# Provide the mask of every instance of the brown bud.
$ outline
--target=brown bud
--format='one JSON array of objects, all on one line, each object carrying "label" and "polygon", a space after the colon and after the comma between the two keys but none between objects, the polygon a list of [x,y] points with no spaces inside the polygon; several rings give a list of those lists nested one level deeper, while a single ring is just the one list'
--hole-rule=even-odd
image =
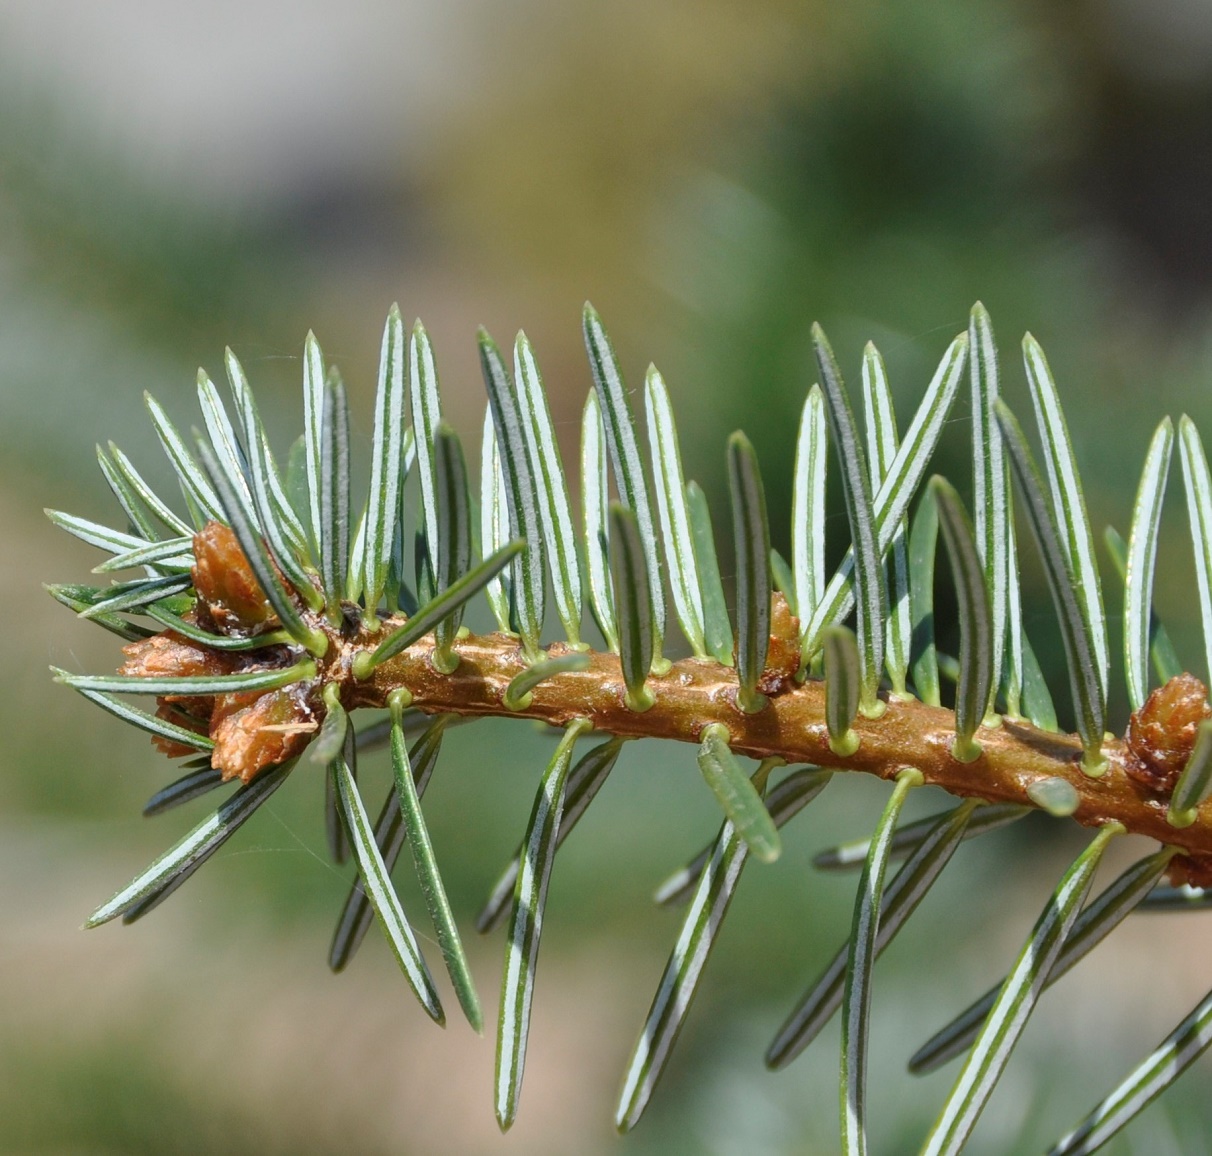
[{"label": "brown bud", "polygon": [[785,688],[798,671],[800,663],[799,620],[791,611],[787,601],[782,593],[777,591],[772,594],[771,603],[770,639],[765,668],[758,687],[764,694],[774,694]]},{"label": "brown bud", "polygon": [[213,521],[208,523],[193,538],[195,562],[192,573],[195,588],[210,617],[218,628],[224,632],[256,630],[267,625],[274,616],[268,600],[257,581],[233,531],[226,525]]},{"label": "brown bud", "polygon": [[1171,860],[1167,870],[1167,877],[1170,883],[1175,886],[1187,885],[1201,889],[1212,886],[1212,857],[1203,855],[1178,855]]},{"label": "brown bud", "polygon": [[302,750],[313,736],[317,726],[303,683],[259,694],[223,695],[216,699],[210,734],[216,743],[212,756],[212,767],[222,770],[224,781],[238,777],[246,783],[267,767],[279,764]]},{"label": "brown bud", "polygon": [[[144,678],[216,676],[230,673],[238,667],[239,658],[233,654],[211,650],[184,638],[172,631],[165,631],[157,635],[129,644],[122,649],[127,658],[118,672],[125,676]],[[203,722],[211,717],[213,701],[209,696],[167,695],[156,699],[162,709],[170,704],[180,713]],[[173,717],[170,721],[186,725],[181,719]],[[161,740],[156,740],[154,744],[162,749]]]},{"label": "brown bud", "polygon": [[1160,794],[1167,795],[1172,791],[1192,752],[1200,723],[1212,716],[1212,710],[1207,701],[1208,690],[1199,678],[1184,672],[1152,692],[1140,709],[1131,715],[1125,739],[1128,750],[1124,767],[1130,776]]},{"label": "brown bud", "polygon": [[[155,713],[157,718],[201,735],[208,735],[208,719],[212,702],[209,698],[189,700],[191,707],[200,704],[204,704],[204,713],[200,714],[194,710],[186,710],[181,702],[170,703],[162,697],[157,699],[157,709]],[[152,741],[154,747],[170,758],[176,758],[197,755],[198,751],[194,748],[161,736],[153,736]]]},{"label": "brown bud", "polygon": [[168,630],[148,638],[127,644],[123,649],[126,659],[118,673],[126,676],[148,678],[213,676],[229,673],[236,667],[238,659],[230,653],[212,650],[201,644],[195,643],[172,631]]}]

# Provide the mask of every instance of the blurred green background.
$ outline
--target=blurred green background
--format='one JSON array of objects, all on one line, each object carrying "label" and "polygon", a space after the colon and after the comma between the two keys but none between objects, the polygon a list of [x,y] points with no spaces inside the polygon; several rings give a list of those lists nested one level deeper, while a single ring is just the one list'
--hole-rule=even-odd
[{"label": "blurred green background", "polygon": [[[664,371],[680,418],[686,468],[719,500],[726,433],[743,426],[761,452],[777,542],[785,542],[794,421],[814,374],[806,332],[819,319],[854,378],[863,341],[875,339],[889,363],[902,424],[974,299],[986,301],[1001,339],[1006,394],[1026,413],[1017,341],[1028,326],[1045,345],[1067,402],[1094,522],[1125,527],[1143,450],[1160,415],[1188,411],[1212,433],[1212,9],[1200,0],[860,0],[854,3],[487,4],[482,0],[162,6],[44,0],[0,6],[0,583],[10,612],[0,704],[0,1150],[5,1152],[830,1153],[836,1150],[836,1025],[784,1074],[766,1075],[760,1057],[775,1026],[846,934],[854,880],[813,873],[814,850],[869,831],[886,792],[877,782],[837,782],[791,827],[781,862],[749,871],[664,1084],[634,1135],[612,1135],[613,1096],[678,924],[648,902],[650,889],[715,828],[691,749],[630,748],[554,872],[520,1122],[501,1138],[491,1112],[492,1044],[456,1022],[440,1033],[418,1011],[377,936],[339,979],[323,963],[347,876],[324,861],[319,782],[300,773],[197,879],[145,924],[81,934],[80,920],[204,812],[141,821],[138,807],[172,772],[141,738],[48,680],[46,664],[102,672],[118,662],[116,642],[50,603],[39,583],[84,580],[95,558],[42,520],[47,505],[106,520],[114,510],[93,463],[92,444],[113,437],[155,481],[167,477],[140,399],[149,388],[188,429],[196,366],[218,377],[227,342],[248,368],[279,448],[296,436],[302,338],[311,326],[353,390],[356,435],[367,446],[379,331],[390,302],[424,318],[437,347],[448,416],[474,446],[484,403],[473,338],[480,322],[504,340],[525,325],[543,365],[566,458],[573,454],[588,377],[578,335],[581,301],[595,301],[635,386],[650,358]],[[966,847],[879,968],[875,1007],[871,1145],[888,1156],[914,1152],[955,1071],[912,1082],[903,1061],[937,1027],[1000,976],[1080,837],[1066,825],[1035,819]],[[975,1154],[1034,1153],[1076,1121],[1207,989],[1212,932],[1208,918],[1136,916],[1044,1002],[970,1146]],[[488,723],[451,732],[426,808],[457,913],[465,926],[520,835],[549,742],[523,724]],[[1205,1062],[1107,1151],[1169,1156],[1212,1147]],[[1156,597],[1189,668],[1205,675],[1179,487],[1172,484]],[[1027,624],[1060,700],[1066,691],[1050,609],[1031,560]],[[485,1006],[495,1008],[501,935],[470,944]],[[939,465],[968,491],[966,424],[959,410]],[[829,541],[840,552],[846,527],[835,502]]]}]

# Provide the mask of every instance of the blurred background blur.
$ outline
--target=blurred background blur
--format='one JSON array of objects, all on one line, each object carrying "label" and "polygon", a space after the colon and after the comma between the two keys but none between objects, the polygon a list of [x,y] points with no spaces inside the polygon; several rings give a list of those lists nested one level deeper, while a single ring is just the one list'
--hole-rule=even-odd
[{"label": "blurred background blur", "polygon": [[[0,584],[10,610],[0,703],[0,1151],[18,1153],[830,1153],[836,1150],[836,1025],[785,1073],[766,1075],[760,1057],[776,1025],[846,934],[854,880],[813,873],[813,851],[870,830],[886,792],[877,782],[836,782],[790,830],[781,862],[749,871],[664,1084],[637,1132],[619,1140],[610,1128],[616,1087],[679,922],[649,903],[650,889],[715,830],[691,750],[630,748],[554,871],[520,1122],[501,1138],[491,1115],[492,1044],[456,1021],[439,1033],[415,1006],[377,935],[340,979],[323,962],[348,875],[324,862],[319,780],[297,776],[198,878],[146,923],[80,934],[82,918],[205,812],[141,821],[138,808],[172,771],[136,734],[49,681],[45,666],[112,670],[118,645],[49,601],[39,583],[87,580],[93,552],[47,525],[43,505],[108,521],[114,510],[93,462],[93,442],[116,439],[153,481],[167,477],[141,401],[150,389],[188,429],[197,365],[219,378],[225,343],[244,360],[280,449],[296,436],[302,339],[310,326],[351,385],[357,437],[367,446],[379,335],[390,302],[424,318],[437,347],[447,414],[474,446],[484,403],[473,338],[480,322],[505,341],[524,325],[539,354],[568,460],[589,378],[580,344],[580,304],[591,298],[610,327],[633,386],[654,359],[671,385],[688,469],[719,500],[725,435],[743,426],[761,453],[777,543],[785,543],[794,420],[814,375],[806,332],[819,319],[854,378],[863,341],[874,338],[888,361],[903,426],[944,348],[982,298],[1001,337],[1006,394],[1026,412],[1017,341],[1028,326],[1045,345],[1066,400],[1095,524],[1126,527],[1137,473],[1155,421],[1185,411],[1212,429],[1212,8],[1200,0],[895,0],[637,3],[220,0],[198,5],[30,0],[0,5]],[[1001,975],[1081,836],[1042,818],[967,846],[880,966],[875,998],[872,1149],[914,1153],[956,1070],[914,1082],[902,1070],[912,1049]],[[1076,1120],[1207,990],[1212,916],[1138,916],[1046,999],[978,1129],[974,1154],[1034,1153]],[[489,723],[451,732],[426,808],[457,914],[465,927],[520,835],[549,742],[524,726]],[[1167,1156],[1210,1150],[1206,1062],[1107,1151]],[[1205,674],[1176,465],[1156,597],[1190,670]],[[1047,596],[1031,561],[1027,625],[1062,706],[1066,688]],[[501,935],[469,944],[486,1008],[495,1009]],[[959,409],[940,466],[969,493],[965,422]],[[846,527],[835,506],[829,541],[840,552]]]}]

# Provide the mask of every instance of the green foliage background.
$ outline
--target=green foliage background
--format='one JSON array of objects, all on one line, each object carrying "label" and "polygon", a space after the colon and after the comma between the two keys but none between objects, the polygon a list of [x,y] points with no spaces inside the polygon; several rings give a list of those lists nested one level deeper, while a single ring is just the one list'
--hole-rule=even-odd
[{"label": "green foliage background", "polygon": [[[1155,420],[1185,410],[1210,429],[1212,214],[1206,194],[1212,62],[1207,18],[1177,0],[1044,6],[1023,1],[569,6],[537,0],[522,6],[456,5],[433,78],[413,81],[399,110],[425,130],[387,138],[371,163],[347,164],[328,133],[278,112],[316,162],[260,187],[255,149],[230,162],[245,181],[192,180],[189,163],[159,173],[153,149],[83,87],[60,83],[49,40],[0,36],[0,351],[0,586],[9,613],[0,712],[0,1151],[831,1153],[836,1145],[836,1027],[785,1074],[765,1075],[760,1053],[783,1012],[845,936],[853,881],[812,873],[811,852],[873,825],[882,794],[877,784],[836,782],[789,832],[782,861],[750,869],[685,1037],[648,1119],[624,1141],[610,1135],[612,1095],[677,925],[647,902],[650,888],[713,830],[713,810],[689,751],[631,748],[555,871],[520,1122],[501,1139],[490,1115],[491,1045],[456,1025],[439,1034],[417,1012],[377,941],[339,981],[322,962],[345,879],[321,860],[320,783],[296,782],[156,918],[125,931],[77,932],[82,916],[184,828],[186,816],[140,821],[137,809],[169,769],[139,738],[48,681],[46,663],[99,672],[116,664],[114,640],[73,621],[37,584],[84,579],[90,553],[41,521],[41,505],[108,514],[90,446],[112,436],[154,480],[164,477],[140,395],[150,388],[188,429],[195,366],[217,372],[225,342],[245,361],[281,447],[295,434],[303,334],[312,326],[348,380],[365,448],[379,327],[390,300],[424,317],[436,343],[447,409],[467,441],[484,405],[473,343],[478,322],[505,339],[523,325],[536,345],[567,454],[589,379],[579,341],[579,305],[589,296],[609,323],[634,387],[653,358],[671,386],[690,474],[721,500],[724,437],[743,426],[761,453],[774,526],[786,525],[795,416],[812,376],[807,327],[820,319],[854,379],[863,340],[881,345],[904,417],[973,299],[984,299],[999,331],[1008,396],[1023,400],[1017,341],[1028,326],[1044,344],[1066,397],[1094,523],[1125,526],[1137,471]],[[967,847],[878,971],[872,1083],[874,1150],[911,1153],[950,1082],[902,1075],[911,1048],[1000,974],[1077,841],[1064,825],[1037,820]],[[1206,990],[1211,933],[1200,916],[1138,917],[1049,997],[979,1128],[973,1153],[1035,1152],[1083,1111]],[[466,923],[520,833],[549,742],[520,725],[488,723],[452,732],[426,808],[457,913]],[[1108,1151],[1202,1153],[1211,1132],[1203,1064]],[[1201,675],[1186,540],[1169,511],[1156,599],[1184,658]],[[263,1],[240,28],[177,28],[178,36],[245,37],[274,65],[276,7]],[[1059,643],[1039,583],[1026,620],[1047,669],[1060,673]],[[486,1007],[495,1002],[500,938],[470,945]],[[200,109],[249,62],[216,50],[212,83],[194,95]],[[360,36],[403,35],[387,4],[369,4]],[[967,494],[966,446],[958,429],[940,465]],[[327,19],[304,7],[302,34],[324,35]],[[168,36],[129,53],[187,51]],[[140,24],[119,5],[111,38]],[[409,13],[422,34],[435,5]],[[246,100],[279,100],[270,82]],[[330,48],[357,57],[356,35]]]}]

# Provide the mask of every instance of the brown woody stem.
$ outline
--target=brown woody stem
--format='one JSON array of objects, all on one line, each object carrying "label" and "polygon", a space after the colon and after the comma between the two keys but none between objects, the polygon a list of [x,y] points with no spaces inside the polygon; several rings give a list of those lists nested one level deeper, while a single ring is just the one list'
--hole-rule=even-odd
[{"label": "brown woody stem", "polygon": [[[641,714],[627,707],[619,659],[611,654],[589,651],[586,669],[558,674],[534,687],[525,710],[508,710],[503,699],[510,681],[528,667],[517,639],[499,633],[463,638],[452,649],[460,661],[453,673],[443,674],[432,666],[433,642],[430,636],[377,667],[366,681],[348,680],[343,696],[347,706],[384,707],[392,691],[406,687],[415,707],[427,712],[539,719],[560,727],[577,718],[588,718],[596,730],[619,736],[659,738],[697,744],[706,725],[717,722],[728,728],[731,749],[741,755],[865,772],[890,780],[908,766],[920,771],[925,782],[942,787],[953,795],[1034,807],[1027,788],[1045,779],[1060,777],[1072,784],[1081,800],[1072,818],[1092,828],[1117,820],[1129,831],[1199,855],[1212,855],[1212,799],[1203,806],[1194,824],[1179,830],[1166,821],[1167,800],[1129,777],[1124,771],[1125,744],[1114,738],[1103,745],[1108,771],[1095,780],[1080,771],[1081,747],[1078,737],[1041,731],[1024,722],[1005,719],[1000,726],[979,728],[980,756],[967,764],[953,757],[954,713],[913,700],[889,698],[886,711],[876,721],[859,716],[852,724],[860,740],[857,750],[843,757],[831,749],[825,721],[825,683],[811,679],[800,686],[788,678],[766,691],[770,705],[752,715],[738,708],[736,672],[710,659],[684,659],[674,663],[665,675],[647,680],[655,704]],[[333,665],[348,671],[354,644],[347,644],[346,654]],[[548,650],[552,657],[571,651],[558,643]]]}]

